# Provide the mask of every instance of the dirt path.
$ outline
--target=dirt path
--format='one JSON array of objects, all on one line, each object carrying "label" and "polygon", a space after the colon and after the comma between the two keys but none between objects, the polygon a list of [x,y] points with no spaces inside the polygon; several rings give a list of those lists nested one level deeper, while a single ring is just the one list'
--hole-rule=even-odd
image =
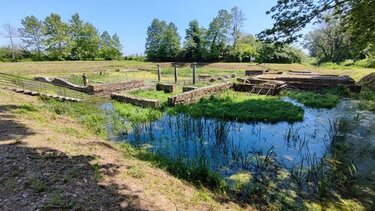
[{"label": "dirt path", "polygon": [[210,192],[199,190],[173,177],[161,170],[125,154],[109,142],[88,134],[85,129],[70,119],[47,112],[34,111],[26,105],[31,104],[36,105],[40,103],[35,98],[0,90],[0,188],[0,210],[35,210],[44,209],[103,210],[196,210],[252,209],[248,207],[240,207],[236,204],[230,202],[220,203]]}]

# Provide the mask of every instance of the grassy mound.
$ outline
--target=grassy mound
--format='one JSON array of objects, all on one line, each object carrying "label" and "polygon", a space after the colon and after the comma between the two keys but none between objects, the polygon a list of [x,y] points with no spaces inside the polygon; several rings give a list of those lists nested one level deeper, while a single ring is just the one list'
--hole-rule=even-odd
[{"label": "grassy mound", "polygon": [[371,73],[371,74],[364,76],[359,82],[359,84],[373,91],[375,91],[375,73]]},{"label": "grassy mound", "polygon": [[306,106],[314,108],[328,108],[328,109],[332,108],[336,106],[340,98],[338,95],[331,93],[317,93],[305,91],[287,91],[283,94],[289,97],[298,101]]},{"label": "grassy mound", "polygon": [[283,101],[277,98],[256,95],[245,93],[238,93],[231,91],[229,91],[219,95],[201,99],[198,103],[191,105],[187,105],[174,107],[169,110],[170,113],[186,113],[195,117],[202,117],[215,118],[225,120],[231,120],[243,122],[269,122],[274,123],[282,121],[293,122],[303,120],[304,110],[300,107],[296,106],[291,103]]},{"label": "grassy mound", "polygon": [[151,108],[143,108],[131,105],[132,104],[121,103],[114,101],[112,103],[115,111],[123,117],[127,118],[129,121],[134,122],[145,122],[154,121],[162,117],[162,112],[158,110],[155,110]]}]

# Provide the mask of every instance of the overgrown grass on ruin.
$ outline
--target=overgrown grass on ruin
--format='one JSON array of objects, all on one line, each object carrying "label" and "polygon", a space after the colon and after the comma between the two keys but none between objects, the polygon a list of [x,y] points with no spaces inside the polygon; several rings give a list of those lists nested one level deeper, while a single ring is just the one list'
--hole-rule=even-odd
[{"label": "overgrown grass on ruin", "polygon": [[301,107],[293,105],[292,103],[283,101],[276,97],[263,96],[245,93],[240,93],[232,91],[228,91],[221,94],[207,98],[202,98],[197,104],[190,105],[177,106],[168,110],[170,114],[181,113],[181,112],[186,113],[194,117],[199,118],[197,117],[215,118],[224,120],[246,122],[267,122],[274,123],[282,121],[294,122],[303,120],[304,111]]},{"label": "overgrown grass on ruin", "polygon": [[163,107],[167,106],[168,98],[169,97],[182,93],[182,87],[177,87],[177,92],[173,93],[165,93],[164,91],[152,90],[138,90],[127,93],[128,95],[132,95],[132,96],[144,98],[149,99],[158,100],[161,102],[162,106]]},{"label": "overgrown grass on ruin", "polygon": [[118,101],[112,101],[113,107],[116,112],[121,116],[134,123],[143,123],[147,122],[154,121],[162,117],[162,113],[161,111],[150,108],[144,108],[135,106],[130,104],[117,102]]},{"label": "overgrown grass on ruin", "polygon": [[329,109],[335,107],[339,101],[340,97],[337,95],[330,93],[317,93],[306,91],[285,91],[287,92],[283,92],[283,95],[287,96],[299,102],[308,107],[317,108],[325,108]]}]

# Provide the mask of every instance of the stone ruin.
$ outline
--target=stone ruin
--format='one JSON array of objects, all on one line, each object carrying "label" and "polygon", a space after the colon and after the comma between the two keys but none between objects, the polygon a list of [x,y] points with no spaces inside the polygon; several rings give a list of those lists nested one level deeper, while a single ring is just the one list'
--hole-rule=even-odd
[{"label": "stone ruin", "polygon": [[109,94],[113,92],[126,90],[130,90],[135,88],[139,88],[144,86],[144,81],[138,80],[134,80],[123,82],[113,83],[97,84],[86,86],[81,86],[73,84],[63,79],[59,78],[53,78],[53,79],[46,77],[36,77],[33,79],[42,82],[49,83],[54,85],[59,86],[78,91],[83,92],[89,94]]},{"label": "stone ruin", "polygon": [[357,85],[354,80],[350,77],[346,75],[341,76],[335,75],[324,75],[317,73],[309,71],[291,71],[287,73],[285,72],[275,71],[267,70],[269,71],[259,70],[246,70],[245,75],[249,77],[245,78],[236,78],[239,83],[234,85],[234,89],[237,91],[243,91],[255,93],[259,94],[274,95],[279,94],[281,90],[286,88],[291,89],[303,90],[312,91],[316,91],[329,88],[335,88],[339,86],[345,86],[353,92],[357,92],[357,93],[361,91],[361,86]]}]

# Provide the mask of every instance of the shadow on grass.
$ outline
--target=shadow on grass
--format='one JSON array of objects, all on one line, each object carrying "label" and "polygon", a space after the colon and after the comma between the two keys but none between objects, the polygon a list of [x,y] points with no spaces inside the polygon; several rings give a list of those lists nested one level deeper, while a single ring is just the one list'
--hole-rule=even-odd
[{"label": "shadow on grass", "polygon": [[116,175],[118,166],[114,165],[109,165],[89,164],[96,158],[89,156],[69,156],[59,151],[47,148],[29,148],[20,144],[10,144],[0,146],[0,186],[5,188],[0,189],[0,210],[16,210],[27,209],[34,210],[41,209],[104,210],[142,210],[137,194],[122,195],[118,191],[130,191],[129,187],[113,184],[105,185],[99,184],[103,175],[112,176]]},{"label": "shadow on grass", "polygon": [[1,107],[0,105],[0,141],[21,140],[21,139],[35,134],[35,132],[33,131],[25,125],[15,120],[14,119],[14,115],[7,113],[5,113],[5,111],[16,110],[21,108],[20,106],[12,105],[5,105],[7,106],[2,105]]},{"label": "shadow on grass", "polygon": [[96,162],[94,156],[72,156],[54,149],[42,147],[36,148],[32,148],[26,145],[22,140],[37,134],[32,129],[17,121],[9,111],[23,109],[27,109],[22,106],[9,105],[11,106],[0,106],[0,210],[116,210],[144,210],[141,206],[138,194],[125,185],[119,185],[114,183],[102,181],[104,175],[110,177],[119,174],[119,166],[115,164],[110,164],[102,165]]}]

